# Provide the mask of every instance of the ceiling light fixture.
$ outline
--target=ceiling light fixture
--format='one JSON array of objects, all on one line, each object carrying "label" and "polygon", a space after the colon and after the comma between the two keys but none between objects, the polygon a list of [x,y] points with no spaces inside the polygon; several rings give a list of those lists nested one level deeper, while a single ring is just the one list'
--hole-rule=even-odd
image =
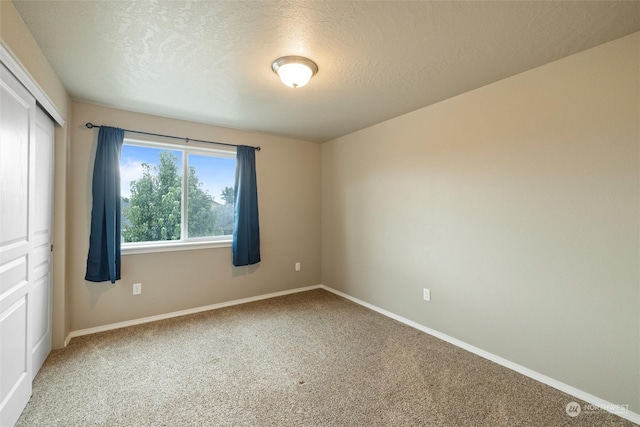
[{"label": "ceiling light fixture", "polygon": [[307,84],[313,75],[315,75],[318,71],[318,67],[316,63],[307,58],[299,56],[285,56],[275,60],[272,64],[271,68],[279,77],[284,84],[293,88],[299,88]]}]

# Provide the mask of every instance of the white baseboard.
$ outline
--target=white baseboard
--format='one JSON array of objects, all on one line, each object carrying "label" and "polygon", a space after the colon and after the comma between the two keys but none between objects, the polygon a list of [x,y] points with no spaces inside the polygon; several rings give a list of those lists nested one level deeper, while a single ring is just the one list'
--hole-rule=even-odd
[{"label": "white baseboard", "polygon": [[158,315],[142,318],[90,328],[70,332],[64,342],[65,348],[72,338],[131,326],[197,313],[262,300],[320,288],[319,285],[305,287],[282,291],[251,297],[215,304]]},{"label": "white baseboard", "polygon": [[85,335],[177,317],[272,298],[321,288],[421,331],[510,369],[561,391],[586,402],[597,408],[601,408],[630,421],[640,425],[640,415],[626,409],[612,411],[608,408],[615,408],[619,406],[578,389],[486,351],[415,322],[324,285],[320,284],[236,300],[148,317],[91,328],[84,329],[70,332],[64,342],[65,348],[72,338]]},{"label": "white baseboard", "polygon": [[[319,287],[365,307],[398,321],[456,346],[538,381],[586,402],[598,408],[600,408],[640,425],[640,414],[635,413],[626,409],[618,408],[621,406],[612,403],[532,370],[457,339],[395,314],[324,285],[319,285]],[[610,408],[617,408],[611,411]]]}]

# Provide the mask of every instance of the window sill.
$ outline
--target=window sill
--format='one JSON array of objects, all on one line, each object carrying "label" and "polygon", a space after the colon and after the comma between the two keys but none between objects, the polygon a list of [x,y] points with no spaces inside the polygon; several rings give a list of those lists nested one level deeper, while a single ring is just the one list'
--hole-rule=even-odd
[{"label": "window sill", "polygon": [[215,248],[223,248],[232,246],[232,240],[221,240],[219,241],[195,242],[181,242],[142,244],[130,244],[122,245],[121,250],[121,255],[128,255],[148,253],[165,252],[192,250]]}]

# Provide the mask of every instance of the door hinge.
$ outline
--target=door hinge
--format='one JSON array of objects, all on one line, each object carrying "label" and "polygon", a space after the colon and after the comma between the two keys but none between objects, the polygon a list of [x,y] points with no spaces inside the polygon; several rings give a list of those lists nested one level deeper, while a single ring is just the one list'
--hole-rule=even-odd
[{"label": "door hinge", "polygon": [[50,251],[53,252],[53,244],[51,244],[50,247]]}]

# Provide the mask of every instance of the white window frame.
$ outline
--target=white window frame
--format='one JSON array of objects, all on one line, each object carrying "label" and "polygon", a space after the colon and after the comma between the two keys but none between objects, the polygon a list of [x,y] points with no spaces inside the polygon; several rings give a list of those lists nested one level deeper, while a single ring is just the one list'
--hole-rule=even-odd
[{"label": "white window frame", "polygon": [[126,255],[148,253],[214,248],[224,248],[232,246],[232,235],[200,237],[194,238],[184,238],[184,232],[187,228],[188,192],[186,186],[188,174],[188,154],[203,155],[236,159],[236,151],[205,147],[191,143],[185,145],[165,143],[152,140],[137,139],[125,137],[123,145],[129,145],[167,150],[182,151],[182,176],[181,227],[181,240],[146,242],[139,242],[121,243],[121,254]]}]

